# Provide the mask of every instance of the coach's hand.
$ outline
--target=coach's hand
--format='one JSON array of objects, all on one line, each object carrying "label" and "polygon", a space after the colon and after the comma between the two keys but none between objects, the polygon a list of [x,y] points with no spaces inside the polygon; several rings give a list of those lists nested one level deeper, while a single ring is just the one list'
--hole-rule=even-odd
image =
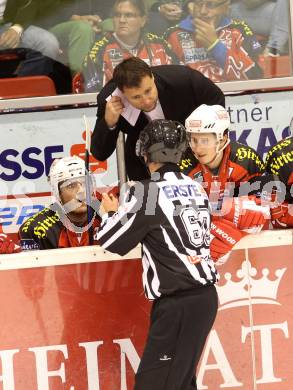
[{"label": "coach's hand", "polygon": [[105,118],[106,123],[109,128],[115,127],[117,123],[122,112],[123,112],[124,106],[120,97],[118,96],[112,96],[110,100],[106,103]]}]

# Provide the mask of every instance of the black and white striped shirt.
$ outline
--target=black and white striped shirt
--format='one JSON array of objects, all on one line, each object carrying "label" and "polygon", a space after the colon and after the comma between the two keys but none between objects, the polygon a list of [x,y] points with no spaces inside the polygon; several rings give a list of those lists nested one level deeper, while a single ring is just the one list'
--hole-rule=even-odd
[{"label": "black and white striped shirt", "polygon": [[179,172],[179,168],[174,164],[165,164],[159,171],[154,173],[151,179],[136,183],[130,190],[127,198],[116,213],[104,215],[102,223],[96,238],[102,247],[112,252],[124,255],[140,242],[142,243],[143,284],[146,296],[151,300],[166,295],[215,283],[218,279],[218,274],[210,257],[210,215],[208,198],[201,185],[190,178]]}]

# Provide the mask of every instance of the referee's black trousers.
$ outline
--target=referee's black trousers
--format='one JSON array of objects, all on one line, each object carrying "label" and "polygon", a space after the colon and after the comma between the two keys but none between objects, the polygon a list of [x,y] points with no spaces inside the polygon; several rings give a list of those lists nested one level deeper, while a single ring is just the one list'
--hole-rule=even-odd
[{"label": "referee's black trousers", "polygon": [[218,298],[216,290],[214,286],[207,286],[161,298],[154,301],[151,313],[150,323],[150,327],[146,344],[143,354],[135,379],[135,383],[134,390],[197,390],[195,374],[195,369],[197,365],[204,347],[206,339],[213,325],[216,316],[218,305]]}]

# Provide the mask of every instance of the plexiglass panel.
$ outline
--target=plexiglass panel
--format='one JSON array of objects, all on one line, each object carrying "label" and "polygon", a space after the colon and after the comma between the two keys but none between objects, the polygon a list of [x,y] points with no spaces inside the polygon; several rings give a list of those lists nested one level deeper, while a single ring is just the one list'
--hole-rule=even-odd
[{"label": "plexiglass panel", "polygon": [[[292,62],[290,46],[290,23],[289,0],[157,0],[63,0],[27,1],[20,5],[16,0],[0,0],[0,97],[4,98],[53,95],[87,92],[99,92],[103,86],[112,76],[113,70],[122,60],[131,56],[138,56],[152,66],[167,64],[178,64],[196,69],[215,82],[267,79],[292,76]],[[24,79],[24,77],[40,76],[38,79]]]}]

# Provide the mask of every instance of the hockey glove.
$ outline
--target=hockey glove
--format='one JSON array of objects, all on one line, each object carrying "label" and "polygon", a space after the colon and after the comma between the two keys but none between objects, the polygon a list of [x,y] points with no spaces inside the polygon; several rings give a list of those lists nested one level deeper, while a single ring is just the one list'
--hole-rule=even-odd
[{"label": "hockey glove", "polygon": [[14,243],[6,234],[2,233],[0,233],[0,254],[8,254],[17,253],[21,251],[21,250],[20,246]]},{"label": "hockey glove", "polygon": [[211,236],[210,251],[213,261],[220,265],[227,261],[231,251],[234,246],[240,239],[246,235],[246,233],[241,231],[235,227],[235,225],[230,221],[222,218],[221,220],[213,221],[211,223],[211,230],[210,228]]},{"label": "hockey glove", "polygon": [[[270,217],[269,205],[261,205],[261,199],[255,198],[253,195],[248,197],[230,198],[224,199],[221,211],[221,217],[233,223],[236,228],[242,231],[249,233],[256,233],[260,232],[265,225],[268,224]],[[219,220],[220,216],[214,216],[213,219],[214,221]]]},{"label": "hockey glove", "polygon": [[271,208],[270,213],[271,211],[271,217],[272,223],[274,228],[279,229],[284,228],[288,228],[293,227],[293,204],[289,204],[285,202],[280,205],[274,208]]}]

